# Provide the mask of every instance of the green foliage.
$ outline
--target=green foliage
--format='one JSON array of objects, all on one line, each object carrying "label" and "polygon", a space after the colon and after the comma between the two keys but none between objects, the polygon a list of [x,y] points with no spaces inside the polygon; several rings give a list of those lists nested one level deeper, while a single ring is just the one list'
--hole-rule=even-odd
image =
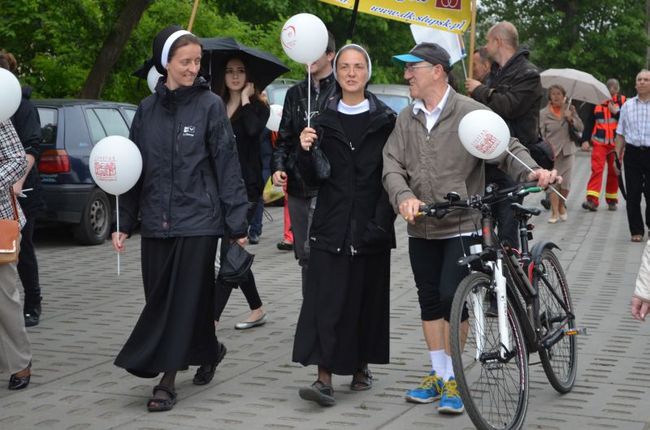
[{"label": "green foliage", "polygon": [[[607,2],[592,0],[547,1],[543,0],[482,0],[479,15],[479,43],[491,24],[502,19],[510,20],[518,26],[522,42],[533,49],[533,61],[541,67],[575,67],[592,73],[602,80],[612,76],[619,77],[629,93],[634,77],[643,64],[648,39],[644,34],[644,11],[641,2],[634,0],[614,0]],[[0,47],[15,54],[20,64],[19,77],[23,83],[33,86],[36,97],[74,97],[79,91],[105,39],[127,0],[70,0],[53,3],[49,0],[22,0],[3,3],[0,18]],[[304,77],[304,67],[290,60],[284,53],[279,42],[280,29],[288,17],[300,12],[313,13],[322,19],[335,36],[338,46],[342,46],[348,37],[351,11],[313,0],[201,0],[193,30],[199,37],[216,37],[231,36],[248,45],[272,52],[284,61],[292,70],[284,77],[298,79]],[[156,0],[145,12],[111,74],[102,94],[102,98],[136,103],[150,93],[145,82],[131,75],[151,54],[151,40],[160,29],[171,24],[187,25],[194,0]],[[391,61],[392,55],[408,51],[414,45],[408,25],[359,13],[352,42],[365,45],[373,60],[373,83],[402,83],[402,70]],[[461,75],[460,66],[455,73]]]},{"label": "green foliage", "polygon": [[612,0],[605,2],[598,0],[482,0],[479,12],[480,33],[483,38],[490,25],[502,20],[510,21],[519,29],[520,43],[531,48],[531,60],[541,68],[575,68],[592,74],[603,82],[613,76],[621,81],[623,91],[631,96],[634,92],[634,81],[637,73],[645,64],[646,49],[649,42],[645,30],[645,4],[637,0]]}]

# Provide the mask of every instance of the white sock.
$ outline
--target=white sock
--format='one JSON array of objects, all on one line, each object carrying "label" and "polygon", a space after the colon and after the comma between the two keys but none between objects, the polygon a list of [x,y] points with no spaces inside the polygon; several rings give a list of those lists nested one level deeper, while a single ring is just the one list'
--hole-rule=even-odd
[{"label": "white sock", "polygon": [[455,377],[453,369],[453,366],[451,356],[447,354],[443,351],[444,352],[444,356],[445,364],[443,373],[440,376],[444,379],[442,380],[446,381],[450,379],[448,378]]},{"label": "white sock", "polygon": [[436,372],[438,376],[444,375],[446,365],[445,354],[446,356],[444,349],[440,349],[442,350],[429,351],[432,366],[432,370]]}]

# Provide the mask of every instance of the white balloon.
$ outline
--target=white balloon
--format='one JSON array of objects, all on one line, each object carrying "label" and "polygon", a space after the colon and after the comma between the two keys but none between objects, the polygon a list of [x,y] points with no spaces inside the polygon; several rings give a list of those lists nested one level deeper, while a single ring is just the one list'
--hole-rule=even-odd
[{"label": "white balloon", "polygon": [[17,78],[9,71],[0,67],[0,121],[4,121],[9,119],[14,115],[20,104],[22,96],[22,92],[20,84]]},{"label": "white balloon", "polygon": [[270,114],[266,126],[269,130],[278,132],[283,110],[283,106],[276,104],[272,104],[274,105],[270,105]]},{"label": "white balloon", "polygon": [[480,109],[470,112],[463,117],[459,124],[458,131],[461,142],[467,151],[474,156],[483,159],[494,159],[501,155],[507,148],[510,140],[510,133],[507,125],[503,119],[497,114],[489,110]]},{"label": "white balloon", "polygon": [[158,72],[154,65],[152,66],[149,71],[147,75],[147,83],[149,88],[152,93],[155,92],[155,88],[157,84],[159,79],[162,75]]},{"label": "white balloon", "polygon": [[109,194],[118,195],[125,193],[135,185],[139,178],[142,170],[142,158],[140,152],[135,144],[130,140],[122,136],[112,135],[101,139],[93,148],[90,155],[89,164],[91,176],[99,187]]},{"label": "white balloon", "polygon": [[323,55],[327,47],[328,39],[328,34],[327,29],[322,21],[317,16],[306,13],[300,13],[289,18],[283,27],[281,34],[281,43],[285,53],[292,59],[297,62],[304,64],[311,64]]}]

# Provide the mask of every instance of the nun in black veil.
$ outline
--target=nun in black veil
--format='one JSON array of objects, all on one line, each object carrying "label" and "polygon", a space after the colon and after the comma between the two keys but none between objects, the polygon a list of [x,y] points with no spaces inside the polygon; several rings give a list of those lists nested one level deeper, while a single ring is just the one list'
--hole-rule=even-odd
[{"label": "nun in black veil", "polygon": [[202,49],[200,42],[194,35],[176,25],[160,31],[153,42],[153,60],[158,71],[162,74],[154,93],[140,103],[132,124],[130,139],[138,146],[143,158],[142,174],[137,184],[120,199],[120,230],[112,234],[113,247],[119,252],[124,251],[126,241],[141,214],[141,261],[146,304],[133,331],[115,361],[116,365],[139,377],[154,378],[163,373],[160,383],[153,388],[153,397],[146,403],[149,412],[171,410],[176,402],[175,381],[176,373],[193,365],[199,366],[193,382],[198,385],[207,384],[213,377],[216,366],[225,354],[225,347],[217,341],[214,328],[214,261],[218,239],[223,236],[226,226],[232,240],[244,244],[247,233],[246,216],[248,201],[239,163],[234,135],[222,100],[210,90],[206,81],[198,76]]}]

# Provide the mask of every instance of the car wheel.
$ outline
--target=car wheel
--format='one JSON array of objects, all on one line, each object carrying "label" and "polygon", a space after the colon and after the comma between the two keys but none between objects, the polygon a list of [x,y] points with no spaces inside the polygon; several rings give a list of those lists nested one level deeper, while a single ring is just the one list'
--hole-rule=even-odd
[{"label": "car wheel", "polygon": [[99,189],[95,189],[90,195],[87,203],[84,209],[80,223],[75,227],[73,232],[76,240],[83,245],[95,245],[103,243],[107,238],[112,220],[112,209],[107,195]]}]

